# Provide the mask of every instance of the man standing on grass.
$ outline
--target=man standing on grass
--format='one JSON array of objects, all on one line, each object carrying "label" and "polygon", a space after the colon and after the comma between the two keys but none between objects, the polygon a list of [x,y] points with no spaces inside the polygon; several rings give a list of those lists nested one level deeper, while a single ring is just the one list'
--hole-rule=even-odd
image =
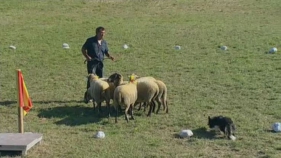
[{"label": "man standing on grass", "polygon": [[[109,54],[108,49],[107,43],[103,38],[105,34],[105,28],[103,27],[97,27],[96,30],[96,35],[87,39],[85,43],[83,44],[82,49],[81,48],[82,53],[86,59],[87,63],[87,70],[88,74],[93,73],[100,77],[101,79],[103,76],[103,71],[104,63],[103,65],[104,55],[105,55],[110,59],[113,61],[114,61],[114,57]],[[87,86],[87,90],[90,86],[90,83],[88,81]]]}]

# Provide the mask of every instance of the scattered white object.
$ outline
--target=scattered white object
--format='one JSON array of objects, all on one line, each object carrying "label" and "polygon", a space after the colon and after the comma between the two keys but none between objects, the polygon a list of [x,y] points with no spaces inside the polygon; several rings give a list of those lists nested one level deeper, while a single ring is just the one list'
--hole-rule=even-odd
[{"label": "scattered white object", "polygon": [[128,49],[129,48],[127,44],[124,44],[123,47],[124,49]]},{"label": "scattered white object", "polygon": [[270,49],[269,53],[276,53],[277,52],[277,48],[275,47],[274,47]]},{"label": "scattered white object", "polygon": [[186,130],[182,130],[179,135],[181,138],[185,138],[193,136],[193,132],[191,130],[187,129]]},{"label": "scattered white object", "polygon": [[226,46],[221,46],[222,51],[223,50],[227,50],[229,48]]},{"label": "scattered white object", "polygon": [[98,131],[95,136],[95,138],[105,138],[105,133],[102,131]]},{"label": "scattered white object", "polygon": [[180,50],[181,48],[181,46],[177,45],[175,47],[176,50]]},{"label": "scattered white object", "polygon": [[11,45],[8,47],[15,50],[17,48],[15,46]]},{"label": "scattered white object", "polygon": [[67,43],[63,43],[63,48],[65,49],[69,49],[70,48],[68,44]]},{"label": "scattered white object", "polygon": [[276,132],[281,132],[281,123],[277,122],[272,125],[272,130]]},{"label": "scattered white object", "polygon": [[231,140],[235,141],[236,139],[236,137],[232,135],[230,137]]}]

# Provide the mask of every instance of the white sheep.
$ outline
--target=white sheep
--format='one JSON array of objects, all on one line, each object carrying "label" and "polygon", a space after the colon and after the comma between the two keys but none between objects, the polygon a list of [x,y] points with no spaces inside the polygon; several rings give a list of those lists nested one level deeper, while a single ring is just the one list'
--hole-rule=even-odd
[{"label": "white sheep", "polygon": [[123,76],[117,73],[115,73],[110,76],[114,75],[117,77],[112,80],[114,82],[109,82],[109,78],[97,78],[99,77],[91,73],[88,77],[88,81],[90,85],[90,86],[87,91],[85,96],[85,100],[86,104],[90,99],[93,99],[93,105],[95,109],[95,102],[98,104],[99,112],[101,111],[101,103],[106,100],[106,104],[108,112],[108,117],[110,117],[110,102],[111,98],[113,101],[113,94],[116,87],[114,84],[115,83],[122,83],[123,81]]},{"label": "white sheep", "polygon": [[130,111],[131,119],[134,119],[133,114],[133,106],[135,103],[137,99],[138,95],[137,86],[135,82],[135,76],[133,73],[130,78],[130,82],[126,84],[124,84],[117,86],[114,92],[114,96],[113,103],[116,110],[115,123],[119,122],[117,121],[118,111],[119,107],[124,106],[125,108],[125,118],[127,121],[127,122],[129,121],[128,116],[128,112],[130,108]]},{"label": "white sheep", "polygon": [[[148,76],[146,77],[139,77],[137,78],[138,82],[146,81],[147,80],[151,80],[155,81],[156,79],[154,77]],[[138,110],[140,110],[143,105],[144,109],[145,112],[146,108],[146,103],[138,102],[134,105],[137,106],[135,105],[139,104],[139,106]]]},{"label": "white sheep", "polygon": [[[155,100],[158,104],[158,108],[156,112],[156,115],[159,111],[162,104],[164,109],[164,110],[167,114],[168,113],[167,96],[167,88],[164,82],[160,80],[158,80],[153,77],[149,77],[151,76],[147,77],[142,77],[137,79],[137,82],[148,81],[148,80],[153,81],[158,85],[159,91],[158,95],[155,98]],[[153,113],[155,110],[155,104],[153,99],[152,103],[154,104],[153,109]],[[140,104],[139,111],[141,107],[141,106]]]},{"label": "white sheep", "polygon": [[[161,105],[163,105],[166,112],[168,111],[167,104],[167,90],[166,86],[163,82],[152,77],[142,77],[135,80],[137,81],[137,85],[138,97],[135,103],[135,104],[140,103],[144,103],[150,106],[149,112],[147,116],[151,116],[151,111],[155,109],[155,100],[158,104],[158,108],[156,113],[158,113]],[[108,79],[108,81],[112,82],[118,78],[118,75],[116,74],[112,74]],[[122,84],[122,82],[115,83],[115,85],[116,87],[121,85],[126,84],[124,80]],[[117,107],[120,109],[122,108]]]},{"label": "white sheep", "polygon": [[137,84],[138,97],[136,103],[142,103],[142,102],[149,106],[150,108],[148,113],[147,116],[151,116],[151,113],[154,106],[155,108],[155,104],[154,101],[158,95],[159,93],[159,88],[157,84],[153,79],[154,78],[147,77],[149,78],[140,78],[136,80]]},{"label": "white sheep", "polygon": [[[98,111],[101,112],[101,103],[104,101],[106,101],[106,103],[108,110],[108,114],[110,111],[110,94],[109,83],[105,81],[98,78],[99,77],[93,74],[90,74],[89,77],[90,86],[87,91],[86,100],[94,99],[93,100],[93,102],[96,102],[98,107]],[[95,109],[95,104],[94,107]]]}]

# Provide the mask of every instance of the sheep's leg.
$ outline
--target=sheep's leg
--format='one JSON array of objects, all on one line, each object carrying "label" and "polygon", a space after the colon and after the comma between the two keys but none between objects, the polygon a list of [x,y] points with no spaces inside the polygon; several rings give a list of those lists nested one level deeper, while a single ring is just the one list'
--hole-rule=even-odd
[{"label": "sheep's leg", "polygon": [[108,113],[108,118],[110,118],[110,100],[106,101],[106,102]]},{"label": "sheep's leg", "polygon": [[157,114],[158,114],[161,106],[161,102],[159,98],[157,98],[156,101],[158,105],[158,107],[156,113]]},{"label": "sheep's leg", "polygon": [[93,107],[95,111],[95,102],[93,100]]},{"label": "sheep's leg", "polygon": [[167,114],[168,112],[168,105],[167,100],[163,103],[165,103],[165,110]]},{"label": "sheep's leg", "polygon": [[142,105],[141,103],[140,103],[138,103],[135,105],[139,104],[138,112],[139,110],[140,112]]},{"label": "sheep's leg", "polygon": [[116,123],[118,123],[117,119],[118,115],[118,112],[119,108],[118,110],[119,106],[120,105],[116,106],[115,110],[116,109],[115,124]]},{"label": "sheep's leg", "polygon": [[130,111],[131,119],[134,120],[133,111],[133,103],[130,107]]},{"label": "sheep's leg", "polygon": [[98,104],[99,109],[99,113],[102,113],[101,102]]},{"label": "sheep's leg", "polygon": [[149,105],[149,111],[147,115],[147,117],[150,117],[152,112],[152,105],[150,101],[147,105]]},{"label": "sheep's leg", "polygon": [[[152,112],[155,113],[156,104],[154,100],[152,102]],[[157,99],[156,100],[158,104],[159,107],[161,104]],[[156,110],[158,111],[158,109]],[[159,104],[160,104],[160,105],[159,106]],[[157,112],[157,113],[158,113],[159,112]]]},{"label": "sheep's leg", "polygon": [[146,102],[143,103],[144,111],[145,113],[146,111],[146,107],[148,106]]},{"label": "sheep's leg", "polygon": [[155,113],[155,108],[156,106],[155,101],[151,101],[150,104],[152,110],[150,111],[154,113]]},{"label": "sheep's leg", "polygon": [[100,115],[102,111],[101,108],[101,102],[99,103],[97,103],[98,113],[98,115]]},{"label": "sheep's leg", "polygon": [[154,101],[151,102],[152,106],[152,112],[155,113],[155,106],[156,106]]},{"label": "sheep's leg", "polygon": [[128,124],[129,121],[128,116],[128,111],[130,107],[130,105],[127,105],[125,111],[125,118]]},{"label": "sheep's leg", "polygon": [[139,106],[138,111],[142,110],[140,109],[146,104],[141,102],[140,103],[136,103],[135,105],[139,104]]}]

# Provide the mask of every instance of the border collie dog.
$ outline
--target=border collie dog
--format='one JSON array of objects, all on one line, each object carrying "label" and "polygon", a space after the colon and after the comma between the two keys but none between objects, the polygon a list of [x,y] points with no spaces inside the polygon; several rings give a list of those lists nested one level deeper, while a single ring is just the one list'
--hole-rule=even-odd
[{"label": "border collie dog", "polygon": [[209,115],[208,118],[208,126],[212,129],[216,128],[216,127],[220,128],[218,129],[223,132],[225,136],[227,136],[228,139],[235,140],[236,138],[234,133],[235,129],[235,126],[232,120],[230,119],[232,118],[222,116],[218,116],[211,118]]}]

